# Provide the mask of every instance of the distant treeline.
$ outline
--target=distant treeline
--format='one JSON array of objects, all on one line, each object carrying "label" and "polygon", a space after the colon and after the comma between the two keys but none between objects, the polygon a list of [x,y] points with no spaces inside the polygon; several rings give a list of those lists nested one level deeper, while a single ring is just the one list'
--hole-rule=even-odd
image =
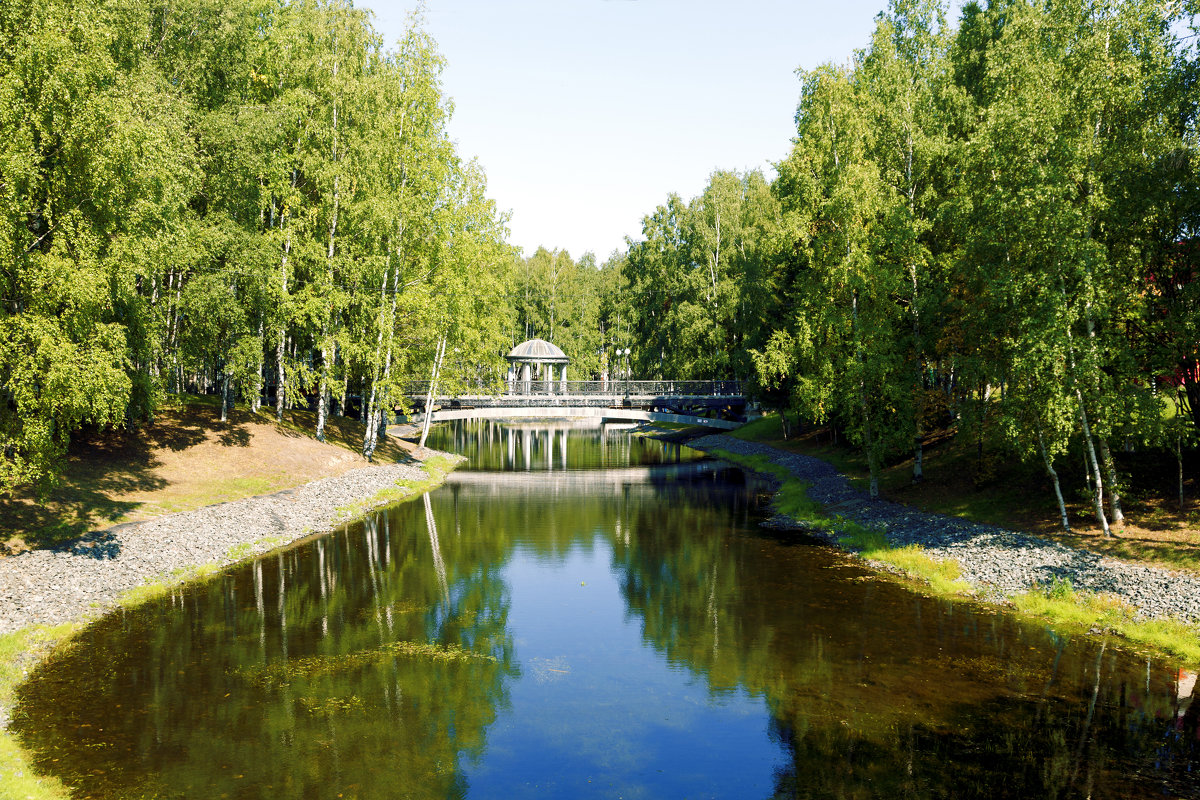
[{"label": "distant treeline", "polygon": [[1162,446],[1181,459],[1200,429],[1200,196],[1197,169],[1197,78],[1195,5],[1151,0],[1008,0],[963,6],[957,25],[946,24],[947,7],[932,0],[895,0],[878,19],[870,44],[845,62],[803,72],[793,148],[771,183],[760,174],[715,173],[704,193],[686,203],[675,195],[644,220],[643,240],[631,243],[622,268],[636,369],[646,376],[752,378],[771,401],[812,421],[830,423],[864,449],[874,482],[886,460],[911,452],[920,480],[924,437],[934,425],[1002,432],[1013,453],[1042,464],[1058,490],[1056,463],[1071,445],[1086,456],[1099,524],[1122,515],[1112,449],[1127,446]]},{"label": "distant treeline", "polygon": [[444,129],[450,109],[440,85],[441,59],[418,19],[411,19],[400,42],[382,43],[366,15],[343,0],[103,0],[0,0],[0,247],[0,489],[53,480],[72,431],[82,424],[117,425],[149,419],[166,393],[217,387],[225,402],[273,396],[277,407],[316,397],[318,436],[329,412],[353,394],[368,425],[364,451],[372,450],[381,406],[397,402],[398,382],[429,371],[437,353],[454,363],[446,378],[497,378],[515,319],[509,301],[516,260],[478,167],[461,161]]}]

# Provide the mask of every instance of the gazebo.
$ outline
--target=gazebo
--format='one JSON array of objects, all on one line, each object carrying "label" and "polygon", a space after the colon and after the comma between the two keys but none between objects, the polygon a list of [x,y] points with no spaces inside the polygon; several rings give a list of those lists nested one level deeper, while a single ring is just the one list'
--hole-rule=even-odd
[{"label": "gazebo", "polygon": [[556,366],[562,365],[557,380],[566,382],[566,369],[569,359],[559,347],[538,337],[524,342],[514,347],[506,357],[510,364],[508,383],[510,392],[517,390],[516,383],[520,381],[520,390],[527,394],[532,390],[532,380],[545,381],[545,391],[554,392]]}]

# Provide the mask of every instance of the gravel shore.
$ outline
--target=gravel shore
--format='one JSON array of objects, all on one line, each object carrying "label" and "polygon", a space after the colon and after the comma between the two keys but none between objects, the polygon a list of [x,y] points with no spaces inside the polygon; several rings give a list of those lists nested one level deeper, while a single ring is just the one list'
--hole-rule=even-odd
[{"label": "gravel shore", "polygon": [[206,564],[225,565],[336,526],[346,507],[365,502],[402,481],[424,481],[429,476],[419,465],[391,464],[365,467],[273,494],[237,500],[90,533],[68,547],[51,550],[38,550],[0,559],[0,635],[33,625],[52,625],[91,618],[112,607],[122,593],[155,580],[169,579],[175,571]]},{"label": "gravel shore", "polygon": [[[1131,563],[1026,534],[933,513],[882,500],[872,500],[865,493],[855,489],[834,467],[816,458],[785,452],[769,446],[718,434],[692,439],[687,446],[702,450],[722,449],[740,455],[763,455],[808,484],[807,495],[833,513],[853,522],[882,528],[893,545],[918,544],[934,559],[952,558],[961,565],[963,579],[976,589],[984,600],[995,602],[1040,584],[1050,584],[1056,579],[1068,579],[1076,589],[1113,595],[1131,605],[1139,618],[1178,618],[1195,622],[1200,621],[1200,578],[1190,574]],[[778,517],[771,520],[770,527],[803,529],[796,521]]]}]

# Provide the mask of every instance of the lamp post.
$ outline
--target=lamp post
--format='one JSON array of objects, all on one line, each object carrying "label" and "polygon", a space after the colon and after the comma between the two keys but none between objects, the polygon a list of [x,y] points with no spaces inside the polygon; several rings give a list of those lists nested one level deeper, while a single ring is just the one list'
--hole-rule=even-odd
[{"label": "lamp post", "polygon": [[625,363],[624,367],[625,377],[625,397],[627,401],[630,395],[629,388],[629,360],[630,350],[627,346],[622,352],[623,352]]}]

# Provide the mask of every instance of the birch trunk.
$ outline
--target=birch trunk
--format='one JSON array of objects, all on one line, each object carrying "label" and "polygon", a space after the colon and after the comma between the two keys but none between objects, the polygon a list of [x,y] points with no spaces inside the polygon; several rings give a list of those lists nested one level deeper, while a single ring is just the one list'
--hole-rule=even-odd
[{"label": "birch trunk", "polygon": [[226,365],[222,370],[221,397],[221,407],[220,420],[222,423],[227,422],[228,416],[229,382],[229,375],[228,368]]},{"label": "birch trunk", "polygon": [[1092,474],[1094,506],[1097,518],[1101,526],[1104,536],[1109,539],[1112,535],[1103,507],[1103,481],[1082,394],[1080,390],[1076,388],[1075,392],[1078,403],[1085,445],[1085,449]]},{"label": "birch trunk", "polygon": [[1039,425],[1037,433],[1039,448],[1041,454],[1048,474],[1051,477],[1057,501],[1064,530],[1070,532],[1069,520],[1062,493],[1059,478],[1051,460],[1045,447],[1043,435]]},{"label": "birch trunk", "polygon": [[1175,439],[1175,454],[1177,462],[1178,472],[1178,494],[1179,512],[1182,516],[1185,512],[1184,473],[1184,467],[1182,455],[1182,434],[1177,432]]},{"label": "birch trunk", "polygon": [[[387,247],[387,261],[383,278],[381,282],[380,303],[380,314],[375,363],[375,373],[372,378],[370,387],[369,400],[364,397],[363,413],[366,424],[363,446],[363,454],[370,462],[378,442],[380,425],[387,422],[379,420],[380,410],[377,406],[377,397],[380,397],[379,384],[382,380],[385,384],[390,374],[390,367],[392,339],[398,290],[398,275],[400,267],[400,259],[398,253],[394,275],[392,269],[390,242]],[[392,279],[393,291],[389,314],[386,296],[389,277]],[[386,341],[386,355],[384,351],[384,341]]]},{"label": "birch trunk", "polygon": [[[1124,516],[1121,506],[1114,462],[1105,436],[1096,436],[1100,449],[1102,462],[1109,481],[1109,502],[1113,517],[1113,523],[1119,527],[1124,527]],[[1092,354],[1092,364],[1098,357],[1097,346],[1095,339],[1095,325],[1092,305],[1089,301],[1086,305],[1086,323],[1088,335],[1088,344]],[[1092,383],[1098,398],[1100,394],[1100,380],[1098,374],[1093,373]]]},{"label": "birch trunk", "polygon": [[[282,422],[285,405],[286,387],[285,355],[286,351],[286,330],[282,324],[278,332],[278,339],[276,348],[277,376],[276,416],[278,421]],[[290,253],[292,242],[292,230],[289,224],[290,216],[290,208],[285,205],[281,218],[281,223],[285,230],[285,236],[283,253],[281,259],[281,296],[286,299],[288,288],[288,269]],[[291,173],[291,189],[295,190],[297,179],[297,172],[294,168]]]},{"label": "birch trunk", "polygon": [[260,320],[258,333],[259,341],[258,363],[256,373],[256,384],[251,403],[251,409],[253,413],[257,414],[261,406],[264,383],[264,375],[265,361],[262,338],[264,326]]},{"label": "birch trunk", "polygon": [[447,339],[444,335],[440,340],[435,359],[425,405],[425,416],[422,433],[419,443],[419,448],[424,448],[431,422],[433,397],[434,397],[436,384],[439,377]]},{"label": "birch trunk", "polygon": [[1106,439],[1102,437],[1097,437],[1100,449],[1101,458],[1109,480],[1109,500],[1113,518],[1113,524],[1119,528],[1123,528],[1125,518],[1122,510],[1114,461]]},{"label": "birch trunk", "polygon": [[317,418],[316,427],[316,439],[322,442],[326,441],[324,432],[328,410],[328,371],[327,364],[329,357],[329,353],[326,347],[321,348],[322,365],[319,373]]},{"label": "birch trunk", "polygon": [[286,335],[285,330],[279,329],[279,338],[276,347],[277,373],[277,393],[275,406],[277,421],[282,422],[285,403],[286,389],[285,359]]},{"label": "birch trunk", "polygon": [[[328,338],[330,334],[327,321],[322,331],[322,363],[320,373],[316,438],[320,441],[325,442],[324,430],[328,414],[329,370],[330,364]],[[335,252],[336,229],[338,224],[340,176],[335,170],[332,189],[332,212],[328,229],[327,268],[328,285],[332,290],[335,274],[333,261]],[[331,160],[336,166],[338,160],[338,106],[336,96],[336,85],[339,69],[337,58],[337,47],[335,41],[332,71],[335,94],[335,98],[332,107],[332,137]]]},{"label": "birch trunk", "polygon": [[390,246],[388,252],[388,263],[385,267],[384,277],[381,282],[380,315],[378,322],[377,349],[372,375],[363,397],[363,416],[365,427],[362,454],[370,463],[376,445],[377,437],[376,400],[379,378],[379,364],[381,356],[384,323],[383,312],[388,274],[390,270]]},{"label": "birch trunk", "polygon": [[[1105,538],[1113,536],[1103,507],[1104,501],[1103,480],[1083,396],[1076,380],[1075,385],[1074,392],[1077,400],[1085,446],[1085,468],[1090,469],[1095,512]],[[1066,334],[1068,344],[1067,361],[1073,379],[1077,369],[1074,356],[1072,331],[1068,323]],[[1092,331],[1090,302],[1087,307],[1089,335]],[[1094,347],[1094,341],[1089,343]]]}]

